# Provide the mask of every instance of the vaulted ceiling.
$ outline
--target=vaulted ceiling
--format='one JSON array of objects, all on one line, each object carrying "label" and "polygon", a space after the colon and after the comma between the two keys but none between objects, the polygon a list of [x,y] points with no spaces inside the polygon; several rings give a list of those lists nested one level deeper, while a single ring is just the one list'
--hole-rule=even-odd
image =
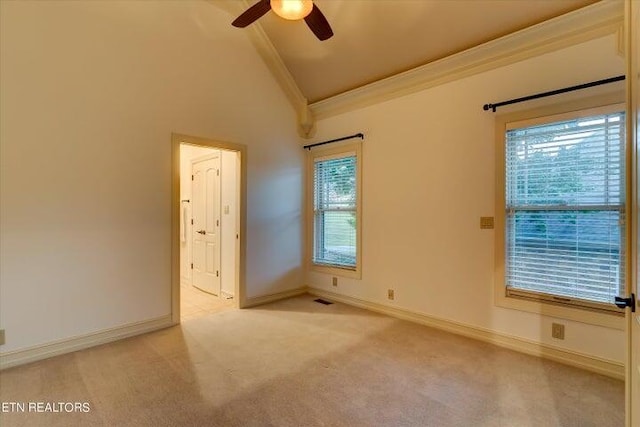
[{"label": "vaulted ceiling", "polygon": [[[315,4],[321,9],[333,28],[334,36],[326,41],[319,41],[302,21],[287,21],[270,12],[253,24],[262,28],[305,98],[311,103],[316,102],[418,66],[423,65],[591,4],[598,0],[315,0]],[[227,2],[223,6],[230,14],[230,20],[258,0]],[[225,2],[213,0],[219,6]]]}]

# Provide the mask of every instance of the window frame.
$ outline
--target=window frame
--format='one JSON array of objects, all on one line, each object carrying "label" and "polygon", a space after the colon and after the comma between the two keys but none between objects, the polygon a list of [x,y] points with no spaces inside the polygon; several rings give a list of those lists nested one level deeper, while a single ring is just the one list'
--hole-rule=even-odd
[{"label": "window frame", "polygon": [[[308,270],[331,275],[356,279],[361,279],[362,237],[362,141],[342,142],[324,146],[314,147],[307,152],[307,195],[306,199],[307,209],[307,229],[306,258]],[[314,168],[316,160],[326,158],[328,159],[346,157],[351,154],[356,156],[356,207],[355,211],[356,217],[356,260],[355,267],[315,263],[313,259],[315,238],[314,181]]]},{"label": "window frame", "polygon": [[[506,171],[505,146],[507,129],[515,127],[523,127],[616,111],[627,111],[624,102],[624,93],[616,93],[518,112],[504,114],[496,116],[495,139],[496,143],[495,186],[495,271],[494,290],[495,304],[500,307],[529,312],[623,330],[624,326],[624,311],[616,308],[613,304],[602,310],[605,305],[597,303],[569,304],[530,292],[508,291],[506,284]],[[626,162],[626,176],[625,214],[627,221],[623,243],[625,247],[625,282],[629,281],[629,245],[630,241],[629,210],[629,148],[625,146]]]}]

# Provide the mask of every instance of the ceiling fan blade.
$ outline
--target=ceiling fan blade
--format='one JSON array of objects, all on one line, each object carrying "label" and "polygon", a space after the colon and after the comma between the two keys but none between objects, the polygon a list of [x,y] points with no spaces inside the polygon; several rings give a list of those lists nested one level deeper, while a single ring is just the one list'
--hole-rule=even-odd
[{"label": "ceiling fan blade", "polygon": [[333,32],[328,22],[323,14],[318,7],[314,3],[312,11],[304,19],[308,26],[316,36],[319,40],[323,41],[328,39],[333,36]]},{"label": "ceiling fan blade", "polygon": [[243,28],[249,25],[261,17],[265,14],[271,9],[270,0],[261,0],[249,8],[233,21],[232,25],[236,27]]}]

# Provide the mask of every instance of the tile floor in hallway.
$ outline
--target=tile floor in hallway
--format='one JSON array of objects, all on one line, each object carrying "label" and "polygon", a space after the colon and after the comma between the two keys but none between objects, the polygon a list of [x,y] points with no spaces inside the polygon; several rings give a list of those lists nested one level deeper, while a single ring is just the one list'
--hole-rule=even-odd
[{"label": "tile floor in hallway", "polygon": [[203,291],[189,284],[181,283],[180,290],[181,312],[181,321],[185,321],[211,314],[234,309],[234,304],[233,299],[227,299],[224,297],[218,297]]}]

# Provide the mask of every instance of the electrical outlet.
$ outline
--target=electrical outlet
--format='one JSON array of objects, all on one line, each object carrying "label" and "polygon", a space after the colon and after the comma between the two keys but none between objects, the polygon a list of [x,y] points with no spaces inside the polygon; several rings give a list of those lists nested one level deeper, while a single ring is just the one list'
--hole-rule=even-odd
[{"label": "electrical outlet", "polygon": [[494,227],[494,217],[481,217],[480,220],[480,228],[483,229],[493,229]]},{"label": "electrical outlet", "polygon": [[333,277],[332,280],[332,285],[335,287],[339,286],[338,285],[338,279],[337,277]]},{"label": "electrical outlet", "polygon": [[390,300],[394,300],[395,296],[394,294],[394,290],[392,289],[388,289],[388,299]]},{"label": "electrical outlet", "polygon": [[564,340],[565,334],[565,325],[557,323],[552,323],[552,337],[557,339]]},{"label": "electrical outlet", "polygon": [[1,330],[0,331],[0,345],[6,344],[5,343],[5,330],[3,329]]}]

